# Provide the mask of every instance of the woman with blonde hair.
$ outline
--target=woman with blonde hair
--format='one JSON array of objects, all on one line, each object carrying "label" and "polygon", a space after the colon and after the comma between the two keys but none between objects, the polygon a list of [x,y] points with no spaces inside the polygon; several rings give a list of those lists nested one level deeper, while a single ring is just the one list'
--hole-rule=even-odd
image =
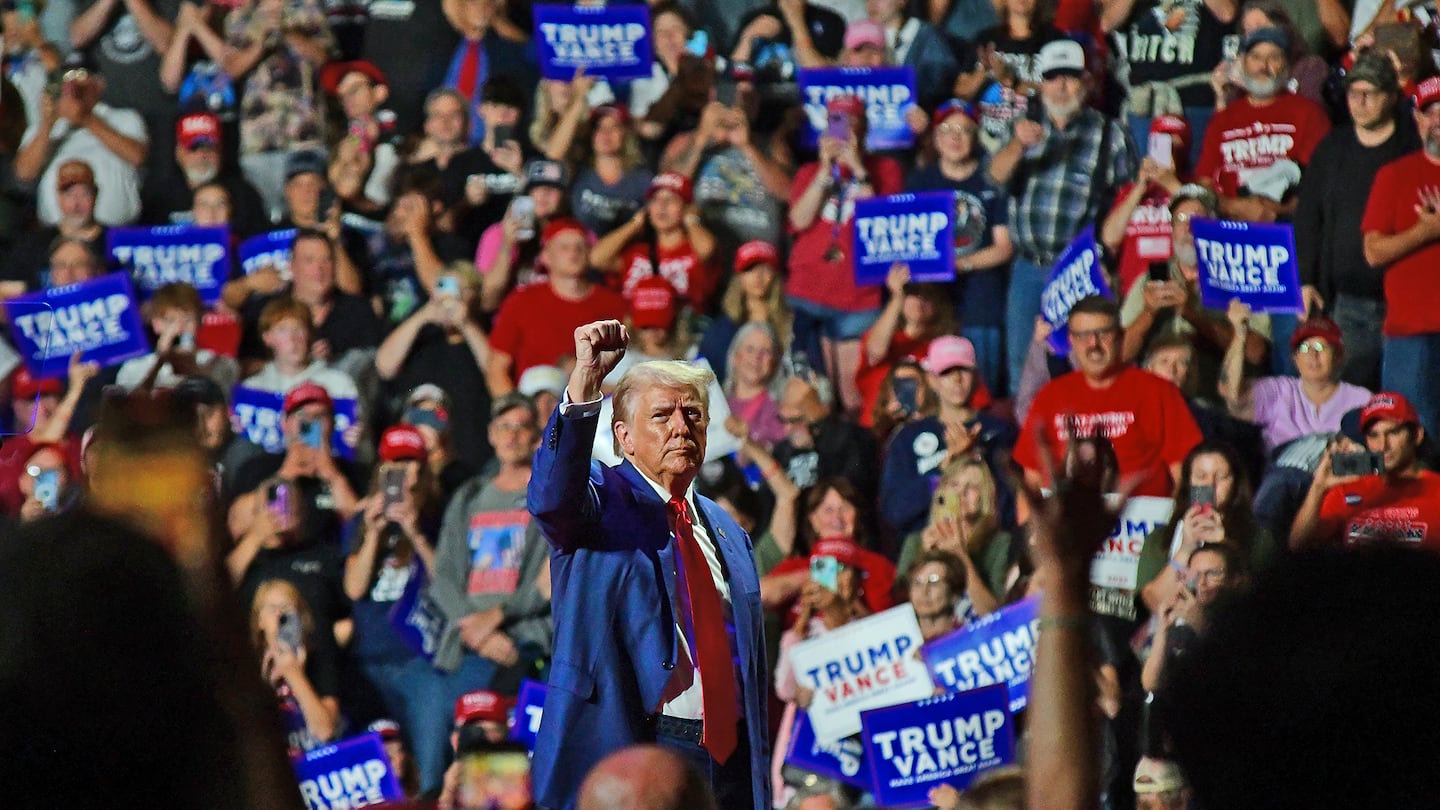
[{"label": "woman with blonde hair", "polygon": [[588,126],[582,139],[581,155],[571,195],[575,215],[593,234],[604,235],[634,215],[653,177],[641,149],[640,141],[629,114],[624,107],[607,103],[588,112]]},{"label": "woman with blonde hair", "polygon": [[922,550],[938,549],[950,551],[963,563],[966,573],[966,593],[976,616],[986,615],[1002,605],[1011,562],[1012,535],[1001,527],[996,481],[987,464],[980,459],[965,456],[945,468],[933,497],[927,525],[923,530],[909,535],[900,553],[898,567],[905,571]]},{"label": "woman with blonde hair", "polygon": [[769,326],[778,341],[779,356],[784,356],[791,349],[794,315],[785,299],[784,286],[779,276],[780,259],[777,249],[767,242],[756,240],[741,245],[736,251],[734,270],[720,301],[720,311],[711,321],[700,341],[700,355],[706,357],[723,380],[727,374],[726,355],[741,327],[749,323],[763,323]]},{"label": "woman with blonde hair", "polygon": [[333,648],[317,635],[312,612],[296,586],[285,580],[274,579],[263,582],[257,589],[252,602],[249,627],[253,647],[261,656],[261,675],[276,693],[285,722],[288,743],[292,752],[305,751],[318,747],[338,737],[342,724],[338,699],[338,671]]}]

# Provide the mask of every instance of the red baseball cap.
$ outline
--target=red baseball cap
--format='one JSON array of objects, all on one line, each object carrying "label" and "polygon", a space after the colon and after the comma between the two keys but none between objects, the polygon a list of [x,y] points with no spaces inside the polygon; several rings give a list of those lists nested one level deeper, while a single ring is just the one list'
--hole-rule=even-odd
[{"label": "red baseball cap", "polygon": [[322,403],[333,412],[334,403],[328,391],[317,383],[307,381],[294,386],[286,395],[283,404],[284,412],[287,416],[305,405],[315,403]]},{"label": "red baseball cap", "polygon": [[360,73],[368,78],[375,85],[388,86],[388,80],[378,66],[367,60],[352,60],[354,61],[331,62],[325,65],[320,71],[319,80],[321,86],[327,94],[334,96],[338,94],[339,85],[344,78],[351,73]]},{"label": "red baseball cap", "polygon": [[676,300],[678,296],[673,286],[664,277],[652,275],[637,282],[630,293],[631,305],[631,322],[635,328],[658,328],[669,329],[676,320]]},{"label": "red baseball cap", "polygon": [[1414,96],[1416,110],[1423,113],[1430,104],[1440,100],[1440,77],[1429,77],[1418,85]]},{"label": "red baseball cap", "polygon": [[460,726],[472,722],[487,720],[504,724],[508,724],[510,710],[514,704],[514,699],[505,697],[488,690],[476,690],[463,695],[456,701],[454,715],[455,725]]},{"label": "red baseball cap", "polygon": [[1191,142],[1192,136],[1192,130],[1187,120],[1181,116],[1170,114],[1164,114],[1153,117],[1149,130],[1150,134],[1170,134],[1174,140],[1189,146]]},{"label": "red baseball cap", "polygon": [[582,223],[575,219],[565,217],[550,220],[543,229],[541,235],[542,244],[547,243],[557,236],[568,231],[578,231],[586,240],[588,244],[590,240],[590,233]]},{"label": "red baseball cap", "polygon": [[980,116],[975,107],[967,101],[960,99],[952,99],[938,106],[932,118],[932,127],[938,127],[944,120],[953,115],[959,114],[964,116],[977,126],[980,124]]},{"label": "red baseball cap", "polygon": [[650,198],[660,191],[669,191],[675,193],[687,204],[693,202],[693,186],[690,178],[677,172],[667,171],[655,176],[646,192],[646,199]]},{"label": "red baseball cap", "polygon": [[1362,431],[1367,431],[1374,422],[1384,420],[1391,420],[1401,424],[1419,424],[1418,413],[1410,402],[1401,394],[1394,392],[1381,392],[1373,395],[1361,410],[1360,425]]},{"label": "red baseball cap", "polygon": [[12,393],[12,398],[16,400],[24,399],[30,400],[42,395],[60,396],[63,392],[63,383],[57,378],[35,379],[26,368],[20,366],[11,377]]},{"label": "red baseball cap", "polygon": [[379,734],[383,741],[397,740],[401,739],[401,730],[399,725],[393,720],[386,718],[374,720],[367,728],[367,731]]},{"label": "red baseball cap", "polygon": [[592,125],[605,117],[616,117],[622,125],[628,126],[631,121],[631,117],[626,106],[615,104],[605,104],[597,107],[591,111],[590,118]]},{"label": "red baseball cap", "polygon": [[745,272],[759,264],[768,264],[778,269],[779,261],[778,251],[774,245],[762,240],[754,240],[742,244],[738,249],[735,256],[734,268],[736,272],[741,273]]},{"label": "red baseball cap", "polygon": [[1316,317],[1303,322],[1297,327],[1290,340],[1290,346],[1292,353],[1303,343],[1312,338],[1321,338],[1337,351],[1344,349],[1343,333],[1340,327],[1332,320],[1322,317]]},{"label": "red baseball cap", "polygon": [[378,451],[380,459],[387,462],[406,461],[424,461],[427,457],[426,445],[423,436],[418,429],[409,425],[396,425],[388,429],[382,434]]},{"label": "red baseball cap", "polygon": [[218,117],[210,112],[195,112],[181,117],[177,122],[177,141],[180,147],[188,151],[204,147],[221,148],[221,125]]},{"label": "red baseball cap", "polygon": [[839,563],[854,569],[864,572],[864,557],[862,548],[849,537],[832,537],[819,540],[812,545],[810,557],[812,561],[819,557],[834,557]]}]

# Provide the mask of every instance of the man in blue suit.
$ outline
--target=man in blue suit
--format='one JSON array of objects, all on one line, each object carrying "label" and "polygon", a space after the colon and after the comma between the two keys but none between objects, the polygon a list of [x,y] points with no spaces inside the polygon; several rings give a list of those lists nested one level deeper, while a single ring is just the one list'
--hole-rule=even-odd
[{"label": "man in blue suit", "polygon": [[759,585],[750,538],[716,503],[693,493],[693,483],[705,455],[710,372],[682,362],[642,362],[625,373],[614,391],[614,436],[624,462],[612,468],[590,460],[601,401],[601,381],[620,363],[630,338],[618,321],[599,321],[575,330],[576,366],[534,462],[527,503],[551,545],[552,607],[555,626],[554,659],[533,765],[536,800],[546,808],[573,808],[584,775],[604,756],[636,742],[657,742],[679,754],[705,774],[722,809],[769,808],[765,662]]}]

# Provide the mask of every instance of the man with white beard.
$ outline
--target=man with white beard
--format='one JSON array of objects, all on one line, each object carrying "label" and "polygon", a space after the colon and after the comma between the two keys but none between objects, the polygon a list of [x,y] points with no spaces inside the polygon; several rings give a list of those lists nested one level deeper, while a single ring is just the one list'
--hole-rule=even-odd
[{"label": "man with white beard", "polygon": [[[1190,222],[1194,217],[1213,218],[1217,215],[1217,197],[1211,190],[1196,184],[1186,184],[1177,189],[1170,202],[1172,229],[1172,251],[1168,280],[1141,279],[1132,286],[1121,307],[1121,322],[1124,329],[1124,346],[1138,356],[1147,354],[1155,340],[1167,335],[1185,336],[1193,347],[1194,390],[1213,398],[1224,355],[1233,337],[1233,328],[1228,321],[1226,311],[1202,307],[1200,300],[1198,258]],[[1245,351],[1247,361],[1258,364],[1267,356],[1270,340],[1270,316],[1261,314],[1251,316]]]},{"label": "man with white beard", "polygon": [[244,238],[270,229],[259,193],[226,158],[221,123],[216,115],[208,112],[195,112],[180,117],[176,123],[175,161],[168,169],[148,176],[142,190],[142,223],[154,225],[187,224],[191,223],[194,194],[200,187],[217,181],[228,193],[231,204],[230,225],[233,233]]},{"label": "man with white beard", "polygon": [[1278,28],[1259,28],[1244,36],[1236,69],[1245,94],[1214,116],[1207,130],[1196,175],[1197,181],[1218,194],[1220,215],[1225,219],[1253,222],[1288,220],[1294,211],[1303,168],[1310,163],[1313,151],[1332,126],[1321,106],[1287,90],[1290,77],[1289,37]]},{"label": "man with white beard", "polygon": [[1011,391],[1020,379],[1036,316],[1040,313],[1041,292],[1055,260],[1073,238],[1096,221],[1101,201],[1113,200],[1120,186],[1134,179],[1139,162],[1135,146],[1125,126],[1084,105],[1091,85],[1085,66],[1085,51],[1079,43],[1066,39],[1047,43],[1037,55],[1036,68],[1042,79],[1039,97],[1043,102],[1042,115],[1015,122],[1013,139],[992,158],[989,173],[998,186],[1011,192],[1010,232],[1015,251],[1006,305],[1006,349]]}]

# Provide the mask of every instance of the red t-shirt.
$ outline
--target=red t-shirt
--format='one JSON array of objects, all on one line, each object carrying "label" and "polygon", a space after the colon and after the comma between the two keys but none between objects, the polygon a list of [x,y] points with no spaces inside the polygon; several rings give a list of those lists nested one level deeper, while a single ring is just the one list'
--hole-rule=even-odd
[{"label": "red t-shirt", "polygon": [[[696,311],[704,312],[717,284],[710,268],[698,257],[689,241],[685,240],[672,249],[657,245],[656,252],[660,265],[660,273],[675,289],[678,294]],[[620,261],[621,270],[617,277],[620,290],[628,300],[636,284],[640,281],[655,274],[652,264],[650,246],[645,243],[633,243],[623,250]]]},{"label": "red t-shirt", "polygon": [[1366,476],[1354,482],[1332,488],[1322,502],[1318,533],[1325,538],[1342,538],[1346,546],[1378,542],[1411,543],[1440,552],[1440,475],[1422,470],[1419,477],[1391,482],[1379,475]]},{"label": "red t-shirt", "polygon": [[901,329],[897,329],[891,340],[888,350],[878,363],[870,364],[862,348],[869,339],[870,329],[861,336],[862,349],[859,367],[856,374],[856,384],[862,398],[862,405],[859,417],[859,425],[869,428],[873,426],[873,411],[885,377],[897,362],[907,357],[919,360],[925,356],[932,338],[911,338]]},{"label": "red t-shirt", "polygon": [[556,294],[549,283],[530,285],[513,291],[506,297],[496,316],[490,338],[491,347],[512,357],[511,378],[516,381],[531,366],[557,364],[557,359],[574,354],[574,330],[585,324],[604,319],[622,319],[626,313],[627,306],[621,294],[596,285],[585,298],[579,301],[566,300]]},{"label": "red t-shirt", "polygon": [[[1431,242],[1388,265],[1384,273],[1384,285],[1387,308],[1383,331],[1386,335],[1399,337],[1440,332],[1440,310],[1437,306],[1437,269],[1440,265],[1440,242]],[[1426,157],[1422,150],[1390,162],[1380,169],[1373,183],[1361,227],[1363,233],[1398,234],[1412,227],[1419,220],[1414,206],[1421,204],[1420,191],[1440,188],[1440,166]]]},{"label": "red t-shirt", "polygon": [[1182,462],[1191,449],[1202,441],[1202,436],[1179,389],[1170,382],[1134,367],[1125,367],[1108,388],[1093,389],[1080,371],[1067,373],[1050,382],[1038,391],[1012,456],[1027,471],[1043,472],[1035,440],[1040,434],[1056,463],[1065,457],[1066,419],[1073,415],[1082,436],[1098,434],[1107,437],[1114,445],[1122,478],[1140,473],[1145,476],[1133,494],[1170,498],[1173,488],[1168,466]]},{"label": "red t-shirt", "polygon": [[[881,302],[881,286],[856,287],[854,277],[852,218],[854,210],[853,185],[841,183],[832,189],[809,228],[793,233],[786,293],[806,301],[850,312],[877,309]],[[905,185],[900,164],[890,158],[867,157],[864,163],[875,195],[884,196],[900,193]],[[794,179],[789,203],[793,207],[809,186],[819,169],[818,161],[801,166]],[[833,243],[840,247],[839,261],[826,261],[826,255]],[[837,216],[837,192],[843,187],[849,189],[842,208]]]},{"label": "red t-shirt", "polygon": [[[864,573],[863,599],[872,613],[886,610],[895,605],[892,593],[897,572],[894,564],[884,556],[866,549],[861,549],[862,569]],[[791,556],[780,562],[767,576],[782,575],[809,570],[809,557]],[[792,615],[799,601],[794,599],[789,609],[785,610],[785,615]]]},{"label": "red t-shirt", "polygon": [[[1151,262],[1168,262],[1172,251],[1172,235],[1169,191],[1159,184],[1152,184],[1145,192],[1127,224],[1119,258],[1120,295],[1122,300],[1136,279],[1146,275]],[[1134,183],[1128,183],[1121,187],[1116,197],[1116,205],[1131,193]]]},{"label": "red t-shirt", "polygon": [[1298,187],[1301,167],[1307,165],[1315,148],[1331,128],[1328,116],[1320,106],[1301,96],[1285,92],[1268,105],[1255,106],[1246,95],[1215,115],[1207,128],[1196,177],[1212,179],[1219,193],[1225,196],[1237,196],[1241,187],[1247,187],[1255,194],[1282,201],[1285,191]]}]

